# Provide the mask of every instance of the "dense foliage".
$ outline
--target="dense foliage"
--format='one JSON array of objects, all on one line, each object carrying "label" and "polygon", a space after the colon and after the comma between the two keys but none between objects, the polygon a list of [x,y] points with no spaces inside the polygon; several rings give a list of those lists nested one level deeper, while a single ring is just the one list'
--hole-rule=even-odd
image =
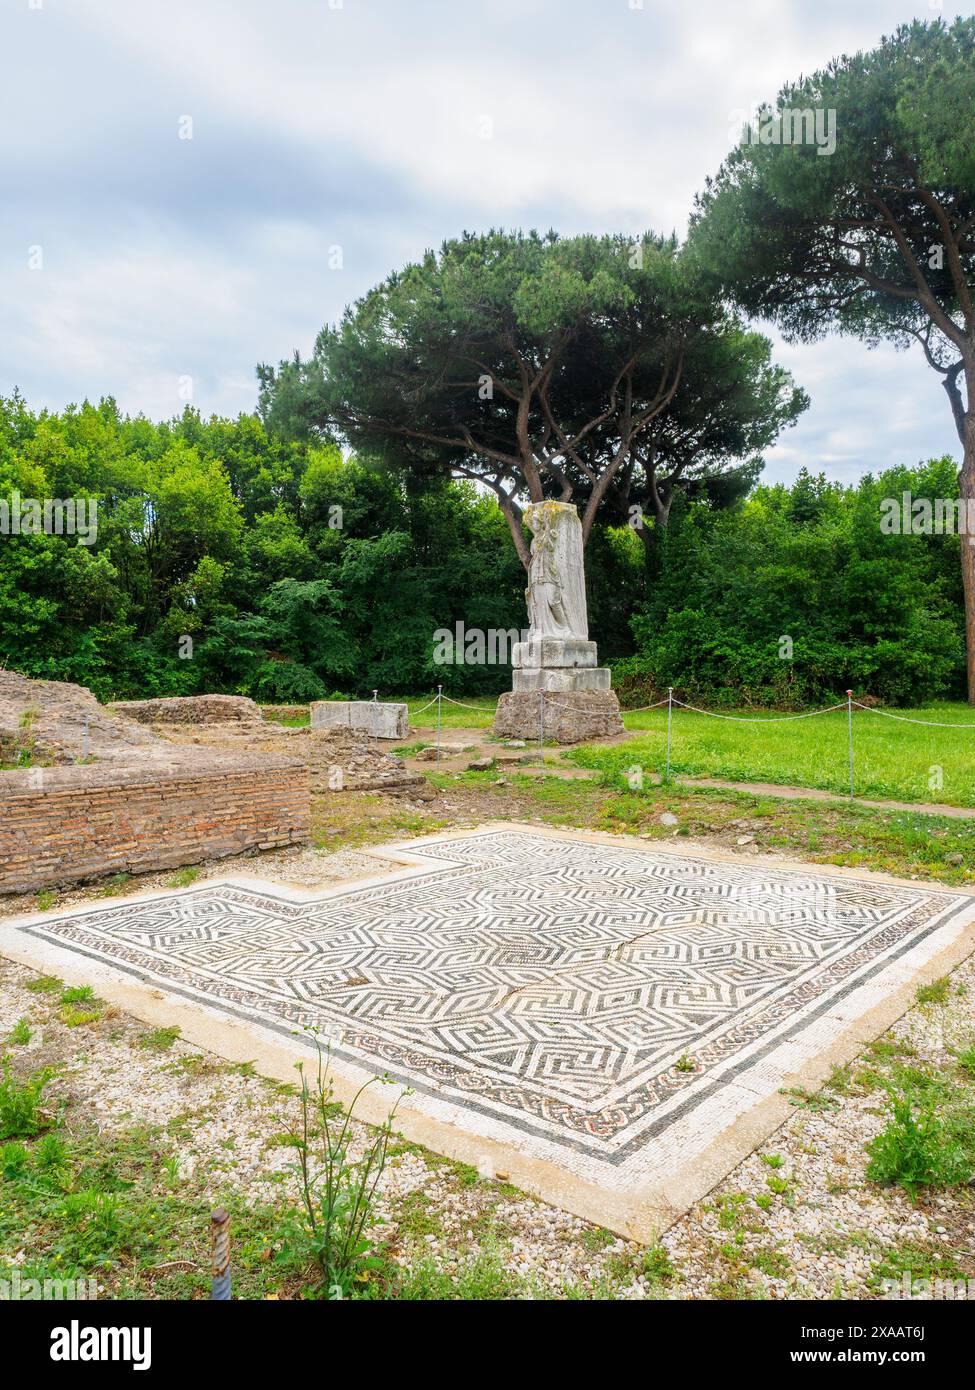
[{"label": "dense foliage", "polygon": [[846,688],[905,705],[964,691],[965,655],[957,535],[891,535],[880,532],[881,502],[910,492],[914,498],[950,498],[959,495],[955,464],[944,458],[914,469],[897,468],[848,488],[804,473],[791,488],[760,486],[735,510],[714,511],[697,504],[676,509],[662,541],[661,568],[633,619],[639,655],[617,665],[616,682],[632,705],[672,684],[682,694],[726,703],[792,706],[841,699]]},{"label": "dense foliage", "polygon": [[[440,627],[519,629],[525,624],[524,575],[499,508],[470,485],[377,471],[342,457],[336,447],[272,441],[256,417],[204,421],[190,409],[172,423],[122,418],[112,400],[37,416],[17,397],[0,403],[0,498],[99,498],[97,541],[89,547],[65,536],[0,534],[0,662],[34,676],[88,684],[102,699],[227,690],[270,702],[299,702],[332,694],[424,690],[441,681],[448,692],[498,691],[511,682],[507,669],[433,665],[433,633]],[[609,656],[633,649],[626,620],[643,582],[642,551],[630,531],[595,537],[591,561],[594,618]]]},{"label": "dense foliage", "polygon": [[[437,628],[518,629],[525,623],[524,576],[499,508],[471,485],[372,469],[331,447],[273,441],[255,416],[204,421],[191,411],[169,424],[122,418],[111,400],[36,416],[18,398],[0,403],[0,497],[98,497],[98,540],[88,547],[69,537],[0,535],[0,662],[36,676],[82,682],[104,698],[224,690],[271,702],[299,702],[333,693],[420,692],[442,682],[448,693],[496,692],[511,685],[506,667],[433,664],[433,635]],[[895,469],[850,488],[803,475],[792,488],[759,486],[736,505],[680,497],[650,551],[629,528],[596,527],[587,555],[591,626],[604,659],[622,658],[616,678],[633,703],[668,684],[705,700],[797,705],[856,690],[904,703],[963,690],[964,652],[957,537],[883,535],[879,527],[882,498],[957,496],[955,466],[947,458],[913,470]],[[792,658],[781,656],[783,636],[792,639]]]}]

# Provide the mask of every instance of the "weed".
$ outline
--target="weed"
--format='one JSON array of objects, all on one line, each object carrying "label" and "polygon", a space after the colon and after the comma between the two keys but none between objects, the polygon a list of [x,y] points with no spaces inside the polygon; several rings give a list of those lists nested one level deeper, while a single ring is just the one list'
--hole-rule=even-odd
[{"label": "weed", "polygon": [[12,1044],[22,1046],[26,1045],[30,1042],[32,1035],[32,1031],[28,1023],[27,1019],[22,1017],[16,1023],[11,1031],[8,1041]]},{"label": "weed", "polygon": [[0,1140],[9,1138],[34,1137],[50,1124],[41,1111],[42,1095],[53,1073],[50,1068],[44,1068],[19,1081],[13,1073],[9,1057],[0,1055]]},{"label": "weed", "polygon": [[70,1005],[88,1003],[93,1003],[95,999],[93,988],[87,985],[64,988],[61,994],[59,1002],[63,1005]]},{"label": "weed", "polygon": [[167,1051],[180,1036],[180,1029],[177,1025],[168,1027],[159,1027],[144,1034],[139,1038],[139,1046],[147,1050],[160,1051]]},{"label": "weed", "polygon": [[950,983],[946,976],[930,984],[918,987],[915,994],[915,1002],[920,1005],[929,1004],[942,1004],[947,1002],[950,994]]},{"label": "weed", "polygon": [[352,1118],[358,1098],[376,1080],[372,1077],[358,1089],[346,1113],[337,1115],[327,1057],[317,1042],[319,1063],[313,1087],[299,1064],[301,1127],[291,1131],[298,1160],[288,1168],[297,1176],[302,1212],[284,1223],[282,1262],[315,1262],[320,1278],[315,1292],[318,1297],[347,1296],[382,1265],[366,1232],[379,1221],[374,1208],[377,1187],[386,1163],[396,1105],[356,1159],[351,1156]]},{"label": "weed", "polygon": [[169,881],[168,887],[176,889],[189,886],[199,878],[201,871],[200,867],[192,866],[179,870]]},{"label": "weed", "polygon": [[957,1057],[958,1065],[963,1072],[968,1076],[975,1079],[975,1046],[971,1046],[960,1052]]},{"label": "weed", "polygon": [[919,1188],[949,1186],[967,1181],[972,1169],[960,1145],[952,1142],[944,1123],[931,1108],[917,1109],[909,1096],[891,1097],[891,1117],[885,1129],[866,1146],[870,1159],[866,1172],[868,1179],[879,1184],[901,1186],[914,1201]]},{"label": "weed", "polygon": [[41,994],[58,992],[64,989],[63,981],[53,976],[40,976],[26,983],[26,988],[29,992]]}]

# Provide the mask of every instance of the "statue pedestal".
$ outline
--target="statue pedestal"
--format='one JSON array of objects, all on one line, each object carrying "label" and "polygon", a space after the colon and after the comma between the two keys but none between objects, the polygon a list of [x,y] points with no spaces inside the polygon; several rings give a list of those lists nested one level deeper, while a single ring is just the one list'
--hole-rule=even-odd
[{"label": "statue pedestal", "polygon": [[530,637],[528,641],[516,644],[513,649],[513,689],[500,697],[493,728],[495,736],[537,741],[544,730],[544,738],[567,744],[618,734],[624,731],[617,697],[611,689],[610,670],[597,666],[596,643],[580,638]]},{"label": "statue pedestal", "polygon": [[547,500],[527,508],[525,515],[533,536],[526,598],[530,621],[528,640],[515,644],[512,655],[513,689],[500,697],[493,728],[495,736],[529,740],[553,738],[560,743],[573,743],[621,733],[624,729],[608,668],[598,668],[596,643],[589,640],[583,564],[582,529],[575,506]]},{"label": "statue pedestal", "polygon": [[[540,689],[507,691],[500,696],[493,726],[493,734],[498,738],[538,741],[543,729],[543,739],[569,744],[610,736],[624,732],[617,696],[608,686],[609,670],[605,689],[546,690],[543,685]],[[543,677],[553,673],[541,672]]]}]

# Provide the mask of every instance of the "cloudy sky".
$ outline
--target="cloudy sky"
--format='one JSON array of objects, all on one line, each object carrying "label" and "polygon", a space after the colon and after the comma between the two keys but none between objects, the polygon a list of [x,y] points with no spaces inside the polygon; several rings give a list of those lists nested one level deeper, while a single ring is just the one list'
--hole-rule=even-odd
[{"label": "cloudy sky", "polygon": [[[0,394],[18,385],[36,408],[113,393],[125,410],[162,418],[180,411],[187,396],[206,414],[253,409],[256,362],[309,352],[318,328],[390,270],[463,230],[502,225],[589,232],[685,229],[695,193],[729,150],[740,116],[791,78],[875,41],[912,16],[933,17],[941,6],[921,0],[699,0],[693,5],[641,0],[0,0],[2,154]],[[780,356],[812,396],[812,409],[769,455],[767,477],[790,479],[802,464],[839,478],[957,450],[944,392],[920,356],[834,339],[812,347],[780,347]]]}]

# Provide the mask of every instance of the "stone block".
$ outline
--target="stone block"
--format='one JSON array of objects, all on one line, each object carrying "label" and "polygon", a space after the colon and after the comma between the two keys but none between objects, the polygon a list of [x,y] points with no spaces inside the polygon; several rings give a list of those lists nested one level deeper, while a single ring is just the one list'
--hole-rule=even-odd
[{"label": "stone block", "polygon": [[369,701],[317,701],[310,704],[311,725],[312,729],[347,728],[372,737],[395,740],[404,738],[409,733],[408,709],[406,703],[392,703]]},{"label": "stone block", "polygon": [[564,694],[575,692],[609,691],[611,686],[611,674],[609,668],[564,668],[560,669],[540,668],[525,668],[513,670],[512,682],[513,692],[532,692],[540,690]]},{"label": "stone block", "polygon": [[[544,702],[544,737],[562,744],[570,744],[619,734],[625,732],[616,695],[612,690],[578,692],[560,699],[555,696]],[[540,699],[536,691],[513,691],[503,693],[499,699],[493,729],[496,738],[516,738],[537,741],[539,736]]]},{"label": "stone block", "polygon": [[580,638],[530,637],[527,641],[516,643],[512,651],[512,664],[514,668],[594,668],[597,664],[597,647],[595,642]]}]

